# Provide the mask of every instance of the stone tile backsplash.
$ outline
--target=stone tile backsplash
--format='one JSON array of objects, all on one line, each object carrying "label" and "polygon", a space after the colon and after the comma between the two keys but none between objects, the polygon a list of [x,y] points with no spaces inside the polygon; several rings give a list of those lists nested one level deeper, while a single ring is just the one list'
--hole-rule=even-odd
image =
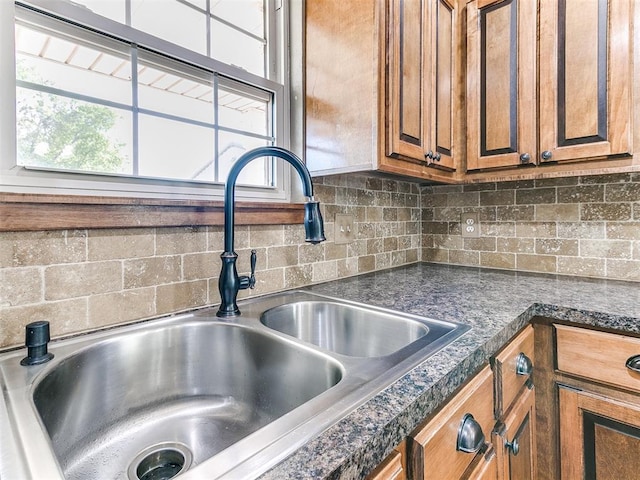
[{"label": "stone tile backsplash", "polygon": [[[422,260],[435,262],[603,278],[640,281],[640,173],[621,174],[454,186],[424,186],[421,191],[422,219]],[[460,215],[464,212],[478,212],[481,238],[462,237]]]},{"label": "stone tile backsplash", "polygon": [[[240,292],[240,298],[294,288],[423,260],[434,262],[640,281],[640,173],[452,186],[422,186],[417,183],[359,174],[315,178],[315,193],[322,203],[327,241],[316,246],[305,244],[303,225],[237,226],[235,236],[239,273],[248,273],[250,249],[258,250],[256,290]],[[22,232],[0,232],[0,349],[23,344],[24,325],[36,319],[50,320],[54,337],[219,303],[217,281],[223,242],[222,227],[192,227]],[[334,215],[343,213],[355,215],[356,240],[346,246],[333,243]],[[469,238],[461,236],[460,213],[470,211],[479,212],[481,237]]]},{"label": "stone tile backsplash", "polygon": [[[217,285],[223,241],[222,227],[191,227],[23,232],[0,232],[0,348],[22,345],[24,338],[24,325],[39,318],[51,321],[52,336],[59,336],[191,309],[219,302]],[[256,249],[258,256],[256,290],[240,292],[240,297],[263,294],[418,261],[420,254],[420,194],[418,184],[363,175],[315,178],[315,192],[322,204],[327,242],[315,246],[304,243],[303,225],[280,225],[240,226],[236,228],[235,245],[239,257],[238,269],[241,274],[248,273],[250,249]],[[336,245],[333,241],[334,218],[337,213],[354,214],[357,240],[347,245]]]}]

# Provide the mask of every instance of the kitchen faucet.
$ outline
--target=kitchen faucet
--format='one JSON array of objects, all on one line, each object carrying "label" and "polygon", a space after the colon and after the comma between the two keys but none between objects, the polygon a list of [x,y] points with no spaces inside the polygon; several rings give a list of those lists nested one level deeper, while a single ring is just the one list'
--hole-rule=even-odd
[{"label": "kitchen faucet", "polygon": [[316,244],[325,240],[323,221],[318,202],[313,199],[313,187],[310,175],[306,167],[296,155],[285,149],[273,146],[255,148],[243,154],[232,167],[229,173],[225,187],[224,212],[224,251],[221,255],[222,267],[219,279],[219,288],[221,303],[217,313],[217,317],[227,317],[240,315],[240,311],[236,303],[238,291],[242,289],[255,288],[255,276],[256,254],[254,249],[251,254],[251,276],[239,276],[236,267],[236,261],[238,256],[234,250],[234,200],[235,184],[240,171],[251,161],[260,157],[278,157],[290,163],[298,173],[303,183],[303,193],[308,199],[304,206],[305,210],[304,223],[306,234],[306,242]]}]

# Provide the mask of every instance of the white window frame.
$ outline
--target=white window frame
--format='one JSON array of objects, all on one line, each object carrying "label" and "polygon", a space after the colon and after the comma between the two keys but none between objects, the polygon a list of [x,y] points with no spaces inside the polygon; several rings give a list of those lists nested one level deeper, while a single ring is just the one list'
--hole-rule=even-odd
[{"label": "white window frame", "polygon": [[[0,69],[3,73],[0,81],[0,193],[46,194],[167,199],[219,200],[223,198],[224,183],[203,183],[118,176],[60,172],[21,167],[17,164],[16,131],[16,107],[14,18],[16,6],[9,0],[0,0]],[[274,95],[274,132],[278,146],[290,148],[290,124],[289,35],[288,31],[289,19],[288,1],[268,0],[268,7],[271,13],[267,17],[276,38],[271,44],[273,49],[278,49],[282,61],[276,63],[272,59],[273,52],[266,53],[271,76],[279,82],[266,79],[185,49],[101,16],[62,0],[29,0],[29,4],[40,10],[71,19],[117,38],[124,38],[142,45],[151,45],[152,49],[168,56],[205,66],[223,76],[249,83]],[[290,167],[279,159],[276,163],[273,179],[274,187],[237,186],[236,198],[240,200],[279,202],[292,200]]]}]

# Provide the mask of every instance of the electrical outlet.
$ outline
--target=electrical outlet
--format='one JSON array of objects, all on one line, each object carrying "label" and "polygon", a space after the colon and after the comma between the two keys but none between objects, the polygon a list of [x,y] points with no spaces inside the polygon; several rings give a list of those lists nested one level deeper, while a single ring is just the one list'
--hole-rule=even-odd
[{"label": "electrical outlet", "polygon": [[474,212],[470,212],[466,213],[461,213],[461,225],[462,237],[480,237],[480,224],[478,218],[478,214]]},{"label": "electrical outlet", "polygon": [[354,220],[354,216],[349,214],[336,214],[335,218],[334,243],[337,244],[346,244],[351,243],[355,239]]}]

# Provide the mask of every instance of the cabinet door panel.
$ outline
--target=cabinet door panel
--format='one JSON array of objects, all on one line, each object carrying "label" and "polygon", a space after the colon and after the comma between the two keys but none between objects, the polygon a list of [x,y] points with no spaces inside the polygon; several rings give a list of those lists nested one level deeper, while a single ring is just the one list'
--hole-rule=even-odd
[{"label": "cabinet door panel", "polygon": [[636,454],[640,449],[640,406],[626,403],[594,394],[565,388],[561,386],[559,390],[560,402],[560,435],[562,479],[583,478],[587,480],[613,480],[637,478],[640,467],[640,457]]},{"label": "cabinet door panel", "polygon": [[631,153],[631,32],[630,27],[631,5],[629,0],[563,0],[553,1],[543,0],[540,5],[540,152],[550,152],[550,158],[543,157],[542,161],[559,161]]},{"label": "cabinet door panel", "polygon": [[423,112],[428,111],[427,100],[424,95],[423,75],[426,15],[426,5],[424,1],[401,0],[392,0],[389,12],[388,28],[389,34],[389,96],[387,118],[388,128],[387,155],[407,157],[422,161],[425,154],[424,123]]},{"label": "cabinet door panel", "polygon": [[468,170],[514,166],[535,161],[536,153],[536,46],[536,2],[519,2],[515,0],[501,0],[490,2],[470,2],[467,7],[467,36],[468,40],[467,65],[467,166]]}]

